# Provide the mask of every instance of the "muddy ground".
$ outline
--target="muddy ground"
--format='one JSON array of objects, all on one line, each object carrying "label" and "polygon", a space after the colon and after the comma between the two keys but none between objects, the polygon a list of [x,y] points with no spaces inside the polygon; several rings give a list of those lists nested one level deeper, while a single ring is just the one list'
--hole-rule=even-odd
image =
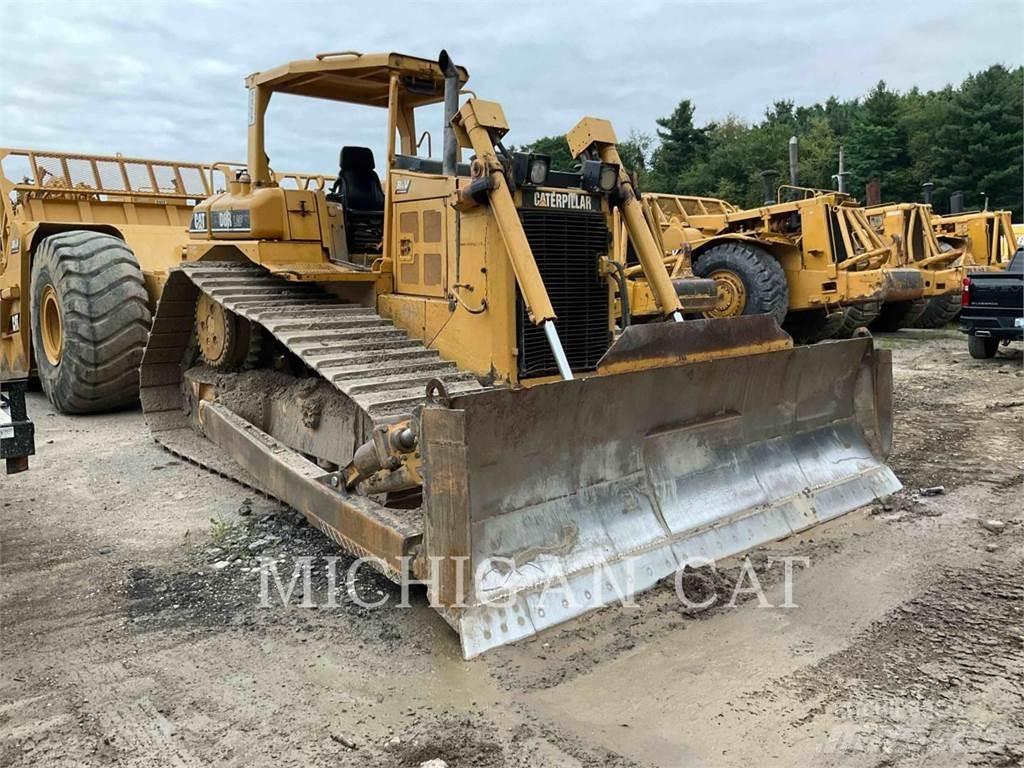
[{"label": "muddy ground", "polygon": [[[895,354],[895,451],[890,462],[906,489],[891,499],[752,553],[769,603],[785,602],[779,565],[766,570],[768,557],[807,556],[811,566],[795,569],[794,608],[763,608],[752,595],[727,608],[739,562],[691,578],[696,600],[717,591],[724,599],[707,611],[685,610],[668,584],[643,595],[634,609],[610,608],[472,662],[462,662],[455,636],[417,593],[409,610],[362,608],[340,594],[335,608],[259,608],[258,556],[278,558],[284,572],[296,556],[334,554],[328,542],[277,504],[177,460],[152,444],[136,411],[87,419],[56,416],[38,394],[31,399],[39,451],[28,474],[0,478],[1,637],[0,766],[78,766],[415,766],[438,757],[451,766],[1015,766],[1024,761],[1024,375],[1020,351],[989,361],[971,360],[959,333],[941,330],[879,337]],[[356,585],[362,596],[398,598],[389,583],[364,574]],[[328,585],[318,578],[313,588],[321,605]],[[938,485],[945,493],[921,497],[917,489]]]}]

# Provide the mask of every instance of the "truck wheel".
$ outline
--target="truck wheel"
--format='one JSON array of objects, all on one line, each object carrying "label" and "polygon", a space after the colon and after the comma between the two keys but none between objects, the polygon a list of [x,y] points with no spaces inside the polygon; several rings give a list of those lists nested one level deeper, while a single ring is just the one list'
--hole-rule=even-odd
[{"label": "truck wheel", "polygon": [[878,315],[881,309],[881,302],[867,302],[843,308],[844,317],[835,333],[833,338],[852,338],[856,330],[861,327],[868,327]]},{"label": "truck wheel", "polygon": [[997,351],[999,343],[998,339],[979,337],[971,334],[968,338],[968,349],[971,357],[977,359],[988,359],[994,357]]},{"label": "truck wheel", "polygon": [[139,388],[138,370],[149,333],[151,318],[142,272],[134,255],[122,240],[106,234],[88,231],[72,231],[49,236],[40,243],[33,258],[31,297],[32,338],[38,374],[45,394],[59,412],[74,414],[107,411],[136,402]]},{"label": "truck wheel", "polygon": [[961,295],[956,293],[932,297],[928,300],[926,308],[914,323],[914,327],[932,329],[940,328],[952,322],[961,311]]},{"label": "truck wheel", "polygon": [[904,328],[912,327],[914,322],[926,308],[928,303],[928,299],[904,300],[903,301],[885,302],[882,306],[878,315],[870,324],[871,330],[886,332],[894,332]]},{"label": "truck wheel", "polygon": [[769,314],[781,324],[786,316],[788,310],[789,294],[785,274],[780,264],[771,254],[756,246],[740,242],[727,242],[714,245],[701,253],[694,266],[694,271],[698,276],[715,279],[718,296],[715,308],[704,314],[708,317],[730,317],[740,315]]}]

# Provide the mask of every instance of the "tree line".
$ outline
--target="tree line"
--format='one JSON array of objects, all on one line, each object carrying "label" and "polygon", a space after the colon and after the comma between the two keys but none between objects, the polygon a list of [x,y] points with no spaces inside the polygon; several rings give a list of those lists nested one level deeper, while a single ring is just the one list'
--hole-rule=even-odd
[{"label": "tree line", "polygon": [[[989,209],[1011,209],[1014,221],[1021,221],[1024,184],[1024,66],[1011,69],[996,64],[940,90],[896,92],[880,81],[865,97],[843,101],[833,97],[810,106],[797,106],[791,101],[775,101],[759,121],[751,123],[733,116],[698,127],[694,121],[694,103],[684,98],[670,115],[657,119],[655,134],[634,131],[619,147],[625,165],[636,174],[642,190],[723,198],[742,207],[756,206],[764,199],[762,171],[776,171],[782,183],[789,179],[788,147],[790,136],[798,137],[800,185],[835,190],[840,146],[844,152],[847,191],[863,201],[866,185],[876,179],[880,184],[882,202],[911,202],[923,200],[922,183],[934,183],[934,208],[939,213],[948,212],[950,193],[960,191],[967,210],[982,208],[987,197]],[[540,137],[523,149],[552,155],[552,167],[567,170],[574,167],[563,136]]]}]

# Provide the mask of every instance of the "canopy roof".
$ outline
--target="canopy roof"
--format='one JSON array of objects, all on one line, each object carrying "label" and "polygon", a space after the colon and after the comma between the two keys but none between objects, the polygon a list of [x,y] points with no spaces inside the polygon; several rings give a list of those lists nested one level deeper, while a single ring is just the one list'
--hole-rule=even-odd
[{"label": "canopy roof", "polygon": [[[397,53],[374,53],[342,52],[318,54],[315,59],[295,61],[248,76],[246,83],[248,87],[260,86],[271,91],[378,107],[387,107],[390,78],[394,74],[399,75],[403,103],[407,106],[416,107],[443,101],[444,75],[438,62]],[[468,70],[458,66],[460,86],[469,80]]]}]

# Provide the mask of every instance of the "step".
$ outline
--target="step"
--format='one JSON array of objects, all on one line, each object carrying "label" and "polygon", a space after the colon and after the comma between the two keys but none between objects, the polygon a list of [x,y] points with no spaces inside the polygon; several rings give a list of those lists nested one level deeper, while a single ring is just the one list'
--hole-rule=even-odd
[{"label": "step", "polygon": [[365,317],[358,316],[341,317],[341,318],[326,316],[305,321],[297,321],[293,318],[264,322],[265,327],[278,335],[290,332],[338,330],[360,327],[369,328],[392,326],[391,322],[375,315]]},{"label": "step", "polygon": [[475,383],[476,379],[469,374],[459,372],[453,363],[448,362],[445,366],[434,371],[427,371],[383,373],[375,376],[343,378],[334,377],[332,381],[347,393],[353,395],[365,392],[383,392],[391,390],[418,388],[423,391],[431,379],[441,379],[446,385],[471,380]]},{"label": "step", "polygon": [[335,342],[342,342],[355,339],[362,339],[368,341],[407,338],[407,333],[391,326],[372,328],[361,326],[347,330],[339,330],[321,333],[314,332],[310,333],[276,334],[278,339],[293,350],[304,346],[309,347],[325,347]]},{"label": "step", "polygon": [[[392,350],[424,352],[421,341],[407,337],[401,338],[377,339],[354,337],[349,340],[336,342],[330,345],[323,346],[314,344],[308,344],[290,348],[294,353],[299,354],[304,358],[323,358],[329,355],[344,355],[348,353],[377,352]],[[319,366],[321,362],[315,359],[315,364]]]},{"label": "step", "polygon": [[386,406],[404,403],[411,403],[415,404],[424,400],[427,381],[431,378],[440,378],[449,394],[453,394],[480,390],[481,388],[475,378],[470,377],[471,380],[457,380],[450,383],[443,377],[425,377],[420,385],[396,389],[361,392],[354,396],[361,406],[372,412]]}]

